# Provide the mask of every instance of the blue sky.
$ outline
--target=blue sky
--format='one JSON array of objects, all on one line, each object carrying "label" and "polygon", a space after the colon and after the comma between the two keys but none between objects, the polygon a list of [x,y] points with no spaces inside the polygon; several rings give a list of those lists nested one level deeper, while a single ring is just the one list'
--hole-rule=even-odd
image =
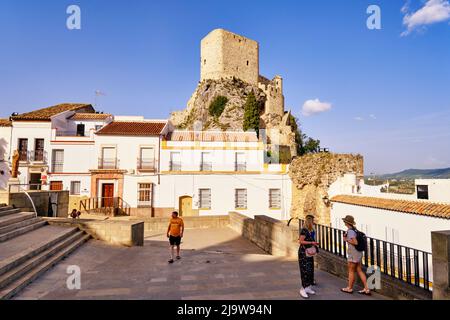
[{"label": "blue sky", "polygon": [[[199,80],[199,45],[201,38],[214,28],[224,28],[260,41],[260,73],[270,78],[277,74],[284,76],[286,105],[300,120],[303,130],[308,134],[321,140],[323,146],[337,152],[361,153],[365,156],[366,173],[384,173],[410,168],[450,167],[450,20],[447,15],[447,0],[378,0],[242,1],[231,0],[223,1],[200,0],[180,1],[110,1],[102,0],[64,1],[0,0],[0,116],[8,116],[13,112],[22,112],[63,102],[95,102],[94,93],[98,89],[107,94],[98,98],[98,109],[120,115],[144,115],[149,118],[166,118],[171,111],[184,109]],[[71,3],[81,7],[81,30],[67,30],[66,25],[66,9]],[[366,27],[367,7],[376,3],[381,9],[381,30],[370,30]],[[305,101],[316,99],[332,105],[328,111],[306,116],[301,112]],[[445,12],[432,20],[427,16],[427,5],[440,5]]]}]

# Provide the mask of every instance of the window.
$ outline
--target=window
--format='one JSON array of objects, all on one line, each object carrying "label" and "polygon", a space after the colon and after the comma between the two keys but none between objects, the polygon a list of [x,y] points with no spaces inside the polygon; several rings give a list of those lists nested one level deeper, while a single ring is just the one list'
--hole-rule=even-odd
[{"label": "window", "polygon": [[63,172],[64,153],[64,150],[53,150],[52,153],[52,172]]},{"label": "window", "polygon": [[181,171],[181,154],[178,152],[173,152],[171,153],[170,164],[170,171]]},{"label": "window", "polygon": [[99,169],[117,169],[116,148],[114,147],[103,147],[102,150],[102,158],[100,158],[99,163]]},{"label": "window", "polygon": [[211,155],[209,152],[202,152],[201,157],[201,162],[200,171],[210,171],[212,170],[212,166]]},{"label": "window", "polygon": [[95,125],[95,131],[100,131],[98,130],[102,129],[103,125]]},{"label": "window", "polygon": [[44,139],[35,139],[35,146],[34,157],[34,161],[44,161]]},{"label": "window", "polygon": [[81,182],[79,181],[71,181],[70,188],[70,195],[80,195],[81,186]]},{"label": "window", "polygon": [[235,171],[246,171],[246,166],[245,153],[236,153],[235,156]]},{"label": "window", "polygon": [[138,186],[138,207],[151,207],[152,205],[152,190],[153,185],[150,183],[139,183]]},{"label": "window", "polygon": [[150,147],[143,147],[141,148],[140,149],[140,154],[138,160],[138,169],[141,170],[151,170],[155,169],[154,152],[154,148]]},{"label": "window", "polygon": [[28,161],[28,139],[19,139],[18,144],[19,157],[19,161]]},{"label": "window", "polygon": [[63,189],[63,182],[61,181],[51,181],[50,184],[50,190],[53,191],[62,191]]},{"label": "window", "polygon": [[429,185],[417,185],[417,199],[422,199],[427,200],[429,199],[428,186]]},{"label": "window", "polygon": [[238,209],[246,209],[247,207],[247,189],[236,189],[235,192],[235,208]]},{"label": "window", "polygon": [[79,136],[85,136],[85,125],[83,124],[77,124],[77,131],[76,135]]},{"label": "window", "polygon": [[270,189],[269,192],[269,208],[272,209],[280,209],[281,207],[281,193],[280,189]]},{"label": "window", "polygon": [[199,192],[199,208],[202,209],[211,209],[211,189],[200,189]]}]

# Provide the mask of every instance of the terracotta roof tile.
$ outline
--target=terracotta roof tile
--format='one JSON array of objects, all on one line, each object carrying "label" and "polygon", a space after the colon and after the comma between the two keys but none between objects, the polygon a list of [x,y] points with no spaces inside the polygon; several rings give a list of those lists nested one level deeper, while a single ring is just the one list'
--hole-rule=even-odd
[{"label": "terracotta roof tile", "polygon": [[105,120],[110,117],[111,117],[111,114],[90,113],[89,113],[76,113],[69,118],[69,119],[74,120]]},{"label": "terracotta roof tile", "polygon": [[100,135],[119,135],[142,136],[149,136],[160,135],[167,123],[162,121],[114,121],[104,127],[95,134]]},{"label": "terracotta roof tile", "polygon": [[359,196],[347,195],[337,195],[330,200],[333,202],[361,206],[407,213],[450,219],[450,204],[444,204],[420,201],[401,200]]},{"label": "terracotta roof tile", "polygon": [[211,131],[174,131],[168,135],[168,140],[173,141],[191,141],[214,142],[258,142],[258,139],[255,133],[249,132],[233,132]]},{"label": "terracotta roof tile", "polygon": [[83,104],[63,103],[65,104],[60,104],[53,106],[32,111],[27,113],[20,114],[11,118],[15,121],[50,121],[51,117],[63,112],[70,111],[74,111],[81,110],[85,109],[85,113],[90,111],[95,112],[94,108],[89,104]]},{"label": "terracotta roof tile", "polygon": [[12,124],[10,120],[8,119],[2,119],[4,118],[0,119],[0,127],[8,127],[12,126]]}]

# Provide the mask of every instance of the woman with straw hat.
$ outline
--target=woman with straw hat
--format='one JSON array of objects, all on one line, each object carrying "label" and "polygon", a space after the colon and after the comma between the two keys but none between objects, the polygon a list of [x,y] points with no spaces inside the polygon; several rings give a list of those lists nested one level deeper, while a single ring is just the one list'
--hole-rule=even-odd
[{"label": "woman with straw hat", "polygon": [[303,227],[300,231],[299,243],[300,245],[298,253],[299,264],[301,279],[301,284],[300,295],[305,299],[309,297],[308,294],[315,295],[315,291],[311,288],[314,284],[314,257],[318,251],[317,247],[319,243],[315,241],[314,216],[309,213],[306,217],[305,222]]},{"label": "woman with straw hat", "polygon": [[340,289],[342,292],[352,294],[355,280],[355,271],[357,272],[365,288],[357,293],[366,295],[370,295],[371,294],[367,284],[367,279],[365,274],[362,268],[362,256],[363,252],[357,250],[356,247],[358,243],[357,239],[356,224],[355,220],[353,216],[348,215],[342,219],[345,224],[347,231],[344,235],[344,241],[348,243],[347,257],[348,265],[348,287]]}]

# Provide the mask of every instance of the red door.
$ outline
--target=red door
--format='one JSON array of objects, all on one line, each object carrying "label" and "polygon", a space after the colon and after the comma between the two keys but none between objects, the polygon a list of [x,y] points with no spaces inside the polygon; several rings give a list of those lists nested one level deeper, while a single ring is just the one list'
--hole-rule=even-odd
[{"label": "red door", "polygon": [[108,184],[102,184],[102,207],[113,207],[114,189],[114,184],[106,183]]}]

